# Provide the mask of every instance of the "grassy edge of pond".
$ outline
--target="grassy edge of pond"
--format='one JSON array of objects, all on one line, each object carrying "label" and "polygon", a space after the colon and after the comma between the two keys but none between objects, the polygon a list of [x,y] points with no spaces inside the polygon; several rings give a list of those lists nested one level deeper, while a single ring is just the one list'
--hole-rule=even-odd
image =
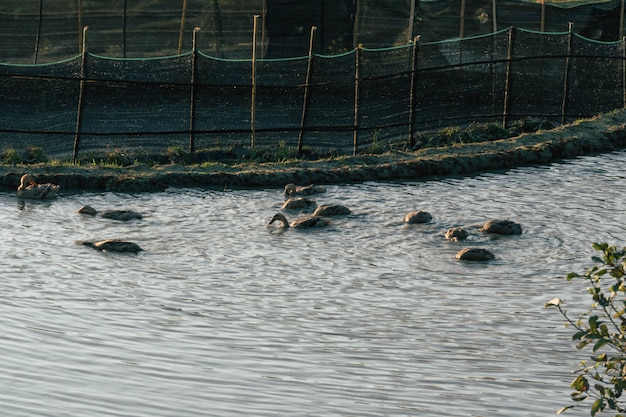
[{"label": "grassy edge of pond", "polygon": [[277,162],[236,161],[229,163],[216,162],[190,165],[175,163],[156,165],[138,163],[128,166],[114,166],[95,164],[78,165],[51,163],[0,165],[0,188],[8,190],[17,188],[21,175],[27,172],[35,176],[38,182],[58,183],[65,190],[78,190],[85,189],[132,192],[161,191],[168,187],[196,187],[235,188],[282,187],[285,183],[310,184],[356,183],[365,181],[410,180],[439,176],[468,175],[529,165],[544,164],[574,157],[618,150],[626,148],[626,109],[622,109],[548,130],[540,130],[503,139],[425,148],[412,151],[393,150],[378,154],[335,157],[315,160],[293,159]]}]

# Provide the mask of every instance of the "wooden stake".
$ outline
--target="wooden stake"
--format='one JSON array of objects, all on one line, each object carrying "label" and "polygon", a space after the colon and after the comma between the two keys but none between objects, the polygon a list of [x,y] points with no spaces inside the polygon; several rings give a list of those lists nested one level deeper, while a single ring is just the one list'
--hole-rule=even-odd
[{"label": "wooden stake", "polygon": [[464,34],[464,29],[465,9],[465,5],[466,1],[465,0],[461,0],[460,19],[460,23],[459,38],[463,40]]},{"label": "wooden stake", "polygon": [[255,147],[255,138],[256,130],[255,132],[256,124],[256,89],[257,85],[256,74],[257,57],[256,59],[257,39],[257,28],[259,15],[254,15],[253,28],[252,52],[251,85],[251,110],[250,114],[251,132],[251,148],[254,149]]},{"label": "wooden stake", "polygon": [[123,18],[123,30],[122,37],[123,35],[122,46],[122,54],[125,59],[127,57],[126,48],[126,42],[127,22],[127,0],[124,1]]},{"label": "wooden stake", "polygon": [[190,94],[191,94],[190,101],[190,138],[189,136],[190,143],[189,147],[191,156],[195,153],[195,115],[196,93],[196,84],[197,62],[197,33],[200,29],[199,27],[195,27],[193,32],[192,39],[192,60]]},{"label": "wooden stake", "polygon": [[186,14],[187,2],[187,0],[183,0],[182,7],[181,21],[179,33],[178,47],[178,51],[177,52],[179,56],[182,52],[182,49],[184,37],[184,30]]},{"label": "wooden stake", "polygon": [[419,44],[418,44],[420,36],[419,35],[414,38],[413,43],[411,66],[411,78],[409,94],[410,94],[409,101],[409,144],[412,148],[415,144],[415,92],[417,80],[418,63],[419,55]]},{"label": "wooden stake", "polygon": [[496,0],[492,0],[492,30],[493,32],[497,32],[497,15]]},{"label": "wooden stake", "polygon": [[540,30],[541,32],[545,32],[545,0],[541,0],[541,15]]},{"label": "wooden stake", "polygon": [[84,26],[82,34],[81,63],[79,87],[79,93],[77,107],[77,114],[75,126],[75,132],[72,163],[76,164],[80,143],[80,134],[82,119],[83,96],[84,92],[84,86],[86,75],[87,44],[87,33],[88,27]]},{"label": "wooden stake", "polygon": [[417,0],[410,0],[411,2],[410,7],[410,11],[408,27],[408,42],[410,43],[413,39],[413,32],[414,20],[415,8],[415,4]]},{"label": "wooden stake", "polygon": [[359,117],[359,95],[360,87],[359,83],[360,61],[361,48],[357,47],[355,50],[355,74],[354,97],[354,108],[353,131],[353,156],[356,156],[358,152],[358,139]]},{"label": "wooden stake", "polygon": [[507,54],[507,61],[505,77],[505,85],[503,109],[503,119],[502,124],[505,129],[507,128],[508,124],[510,93],[512,57],[513,51],[514,29],[512,26],[509,30],[509,42]]},{"label": "wooden stake", "polygon": [[568,26],[568,41],[566,59],[565,64],[564,79],[563,94],[561,110],[561,124],[565,124],[566,114],[567,105],[569,96],[569,82],[570,64],[570,60],[572,52],[572,42],[573,38],[572,33],[573,23],[569,21]]},{"label": "wooden stake", "polygon": [[35,49],[34,53],[33,64],[36,64],[38,59],[38,52],[41,34],[42,23],[43,15],[43,0],[40,0],[39,5],[39,14],[38,25],[35,43]]},{"label": "wooden stake", "polygon": [[310,32],[310,37],[308,58],[307,69],[304,88],[304,92],[303,105],[300,129],[298,141],[298,154],[302,154],[303,142],[304,130],[306,123],[308,112],[308,108],[310,100],[310,93],[309,95],[310,87],[310,81],[312,73],[312,68],[314,56],[313,54],[314,44],[314,34],[317,28],[316,26],[312,26]]}]

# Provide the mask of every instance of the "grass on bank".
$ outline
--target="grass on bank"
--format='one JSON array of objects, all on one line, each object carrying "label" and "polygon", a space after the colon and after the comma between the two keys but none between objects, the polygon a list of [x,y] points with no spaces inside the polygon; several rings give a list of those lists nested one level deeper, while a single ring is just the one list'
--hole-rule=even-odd
[{"label": "grass on bank", "polygon": [[[287,147],[284,141],[279,141],[277,146],[265,148],[251,148],[240,144],[228,147],[218,146],[197,150],[193,155],[182,145],[170,146],[165,153],[157,155],[135,149],[125,149],[117,148],[98,153],[85,153],[75,164],[70,160],[53,159],[48,157],[40,147],[32,146],[21,149],[7,147],[0,152],[0,165],[8,166],[41,164],[52,166],[90,166],[102,168],[122,168],[142,165],[150,167],[161,165],[175,164],[185,166],[207,167],[218,164],[230,165],[268,163],[287,163],[292,162],[347,158],[332,150],[321,152],[305,147],[300,155],[295,148]],[[416,137],[415,144],[412,148],[406,143],[389,143],[379,139],[380,131],[375,132],[369,140],[367,146],[359,156],[378,155],[393,151],[413,151],[425,148],[434,148],[446,146],[461,146],[465,144],[494,141],[540,130],[550,130],[556,126],[545,120],[527,119],[515,123],[505,129],[501,124],[483,124],[473,123],[466,127],[450,127]]]}]

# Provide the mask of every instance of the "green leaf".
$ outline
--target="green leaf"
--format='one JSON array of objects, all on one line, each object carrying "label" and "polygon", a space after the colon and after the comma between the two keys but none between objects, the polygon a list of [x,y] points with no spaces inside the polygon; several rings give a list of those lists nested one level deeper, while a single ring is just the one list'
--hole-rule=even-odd
[{"label": "green leaf", "polygon": [[593,347],[593,352],[595,352],[601,348],[605,345],[609,343],[609,340],[607,339],[599,339],[601,340],[597,341]]},{"label": "green leaf", "polygon": [[571,387],[575,389],[580,392],[584,392],[588,391],[589,385],[587,380],[584,375],[578,375],[572,383],[571,382]]},{"label": "green leaf", "polygon": [[600,399],[595,400],[591,408],[591,415],[592,417],[596,415],[597,413],[603,409],[603,401],[600,397]]}]

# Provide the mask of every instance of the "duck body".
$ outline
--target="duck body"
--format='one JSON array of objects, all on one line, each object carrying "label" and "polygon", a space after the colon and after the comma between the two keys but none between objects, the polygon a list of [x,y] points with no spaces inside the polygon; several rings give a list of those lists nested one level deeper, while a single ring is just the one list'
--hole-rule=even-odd
[{"label": "duck body", "polygon": [[130,210],[109,210],[102,212],[101,217],[115,220],[124,221],[128,221],[134,219],[141,219],[144,217],[140,213]]},{"label": "duck body", "polygon": [[504,235],[517,235],[522,234],[522,226],[515,222],[508,220],[503,220],[493,219],[495,220],[490,220],[483,225],[480,231],[486,233]]},{"label": "duck body", "polygon": [[43,184],[39,184],[35,182],[31,175],[25,173],[20,180],[20,184],[17,190],[17,197],[27,199],[47,199],[56,197],[56,195],[60,187],[58,185],[47,183]]},{"label": "duck body", "polygon": [[432,215],[426,211],[420,210],[408,213],[405,217],[404,221],[407,223],[411,224],[426,223],[432,220]]},{"label": "duck body", "polygon": [[287,197],[303,196],[315,194],[322,193],[326,192],[326,188],[322,186],[312,184],[307,186],[297,186],[292,183],[288,183],[284,188],[284,192],[283,194]]},{"label": "duck body", "polygon": [[305,208],[316,204],[316,200],[310,198],[302,197],[290,197],[282,205],[281,209],[285,210]]},{"label": "duck body", "polygon": [[455,255],[456,259],[468,261],[488,261],[494,259],[495,257],[491,252],[486,249],[482,248],[464,248]]},{"label": "duck body", "polygon": [[143,250],[140,246],[135,243],[116,239],[102,240],[104,241],[92,242],[87,241],[79,242],[83,245],[88,246],[97,250],[109,252],[118,252],[137,253]]},{"label": "duck body", "polygon": [[268,226],[277,221],[282,223],[283,227],[288,228],[306,228],[321,227],[326,226],[330,223],[327,220],[321,217],[313,216],[306,217],[299,219],[295,220],[290,223],[282,213],[278,213],[269,221]]},{"label": "duck body", "polygon": [[328,216],[347,215],[351,213],[350,209],[342,205],[322,205],[317,207],[312,216]]},{"label": "duck body", "polygon": [[468,235],[469,235],[467,231],[465,229],[457,227],[457,228],[449,228],[445,235],[445,238],[452,241],[459,241],[467,239]]}]

